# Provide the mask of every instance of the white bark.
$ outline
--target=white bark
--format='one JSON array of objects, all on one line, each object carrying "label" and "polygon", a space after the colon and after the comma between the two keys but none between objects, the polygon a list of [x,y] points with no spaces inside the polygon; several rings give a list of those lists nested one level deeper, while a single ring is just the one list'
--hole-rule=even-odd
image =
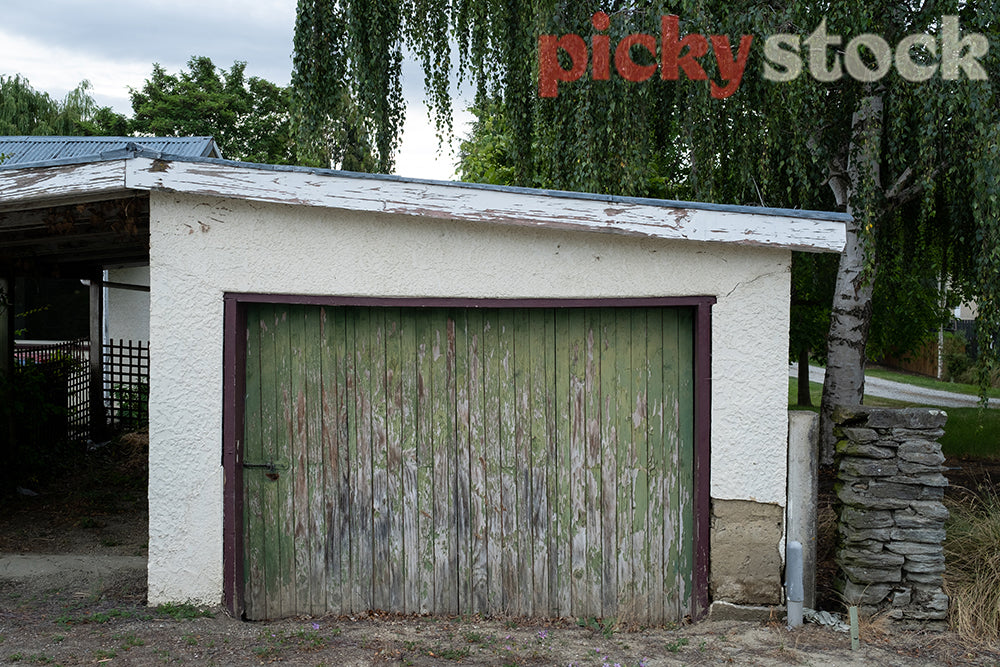
[{"label": "white bark", "polygon": [[[835,440],[833,436],[831,418],[834,408],[839,405],[856,405],[862,402],[864,391],[865,352],[872,312],[872,297],[876,268],[874,250],[867,234],[860,227],[866,219],[877,220],[878,214],[868,217],[855,209],[853,200],[859,190],[869,191],[882,189],[879,170],[883,108],[881,95],[873,94],[863,99],[853,119],[852,137],[846,174],[831,185],[836,195],[845,197],[848,211],[854,219],[847,225],[847,243],[841,258],[831,316],[831,326],[827,341],[828,357],[821,407],[820,457],[823,464],[832,464]],[[876,205],[867,197],[868,206]]]}]

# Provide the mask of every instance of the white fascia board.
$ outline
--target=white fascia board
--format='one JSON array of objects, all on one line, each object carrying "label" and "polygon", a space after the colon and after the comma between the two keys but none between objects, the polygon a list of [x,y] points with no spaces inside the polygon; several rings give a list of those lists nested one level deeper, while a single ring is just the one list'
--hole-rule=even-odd
[{"label": "white fascia board", "polygon": [[0,210],[25,209],[51,205],[68,201],[86,201],[128,194],[125,183],[126,159],[18,169],[0,169]]},{"label": "white fascia board", "polygon": [[154,159],[140,156],[129,160],[125,180],[128,188],[173,191],[191,194],[289,204],[477,222],[616,233],[667,239],[730,243],[815,252],[841,252],[845,243],[845,225],[842,221],[811,218],[799,218],[763,213],[721,211],[571,197],[548,192],[530,193],[465,187],[455,184],[383,179],[309,171],[281,171],[224,163]]}]

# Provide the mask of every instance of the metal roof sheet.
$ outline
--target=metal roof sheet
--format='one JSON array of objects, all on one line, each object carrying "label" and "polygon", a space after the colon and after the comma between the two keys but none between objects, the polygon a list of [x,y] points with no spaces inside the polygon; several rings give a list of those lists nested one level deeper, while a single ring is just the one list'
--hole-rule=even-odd
[{"label": "metal roof sheet", "polygon": [[0,153],[8,156],[1,165],[6,168],[27,166],[37,163],[48,163],[65,160],[76,162],[84,158],[99,158],[106,153],[124,150],[131,144],[139,149],[185,157],[220,158],[221,154],[212,137],[80,137],[58,136],[0,136]]}]

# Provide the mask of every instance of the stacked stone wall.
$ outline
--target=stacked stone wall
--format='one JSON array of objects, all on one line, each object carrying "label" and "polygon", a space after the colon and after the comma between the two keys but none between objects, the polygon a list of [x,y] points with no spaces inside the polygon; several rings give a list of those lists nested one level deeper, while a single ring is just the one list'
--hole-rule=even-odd
[{"label": "stacked stone wall", "polygon": [[839,539],[836,560],[839,572],[837,586],[847,605],[857,605],[864,614],[883,613],[895,620],[907,622],[943,621],[947,618],[948,598],[941,588],[945,565],[943,543],[948,512],[942,501],[946,485],[940,442],[947,416],[942,410],[909,408],[901,410],[857,407],[837,409],[833,417],[837,438],[837,506]]}]

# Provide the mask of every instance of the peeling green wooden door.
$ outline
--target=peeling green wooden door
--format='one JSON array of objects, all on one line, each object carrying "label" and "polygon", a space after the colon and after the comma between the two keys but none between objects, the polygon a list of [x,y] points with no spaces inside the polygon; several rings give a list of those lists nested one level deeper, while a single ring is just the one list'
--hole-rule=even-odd
[{"label": "peeling green wooden door", "polygon": [[678,620],[691,610],[693,559],[693,312],[685,308],[462,309],[254,305],[248,307],[244,461],[244,556],[246,617],[253,619],[380,609],[402,612],[467,613],[633,618],[646,623]]}]

